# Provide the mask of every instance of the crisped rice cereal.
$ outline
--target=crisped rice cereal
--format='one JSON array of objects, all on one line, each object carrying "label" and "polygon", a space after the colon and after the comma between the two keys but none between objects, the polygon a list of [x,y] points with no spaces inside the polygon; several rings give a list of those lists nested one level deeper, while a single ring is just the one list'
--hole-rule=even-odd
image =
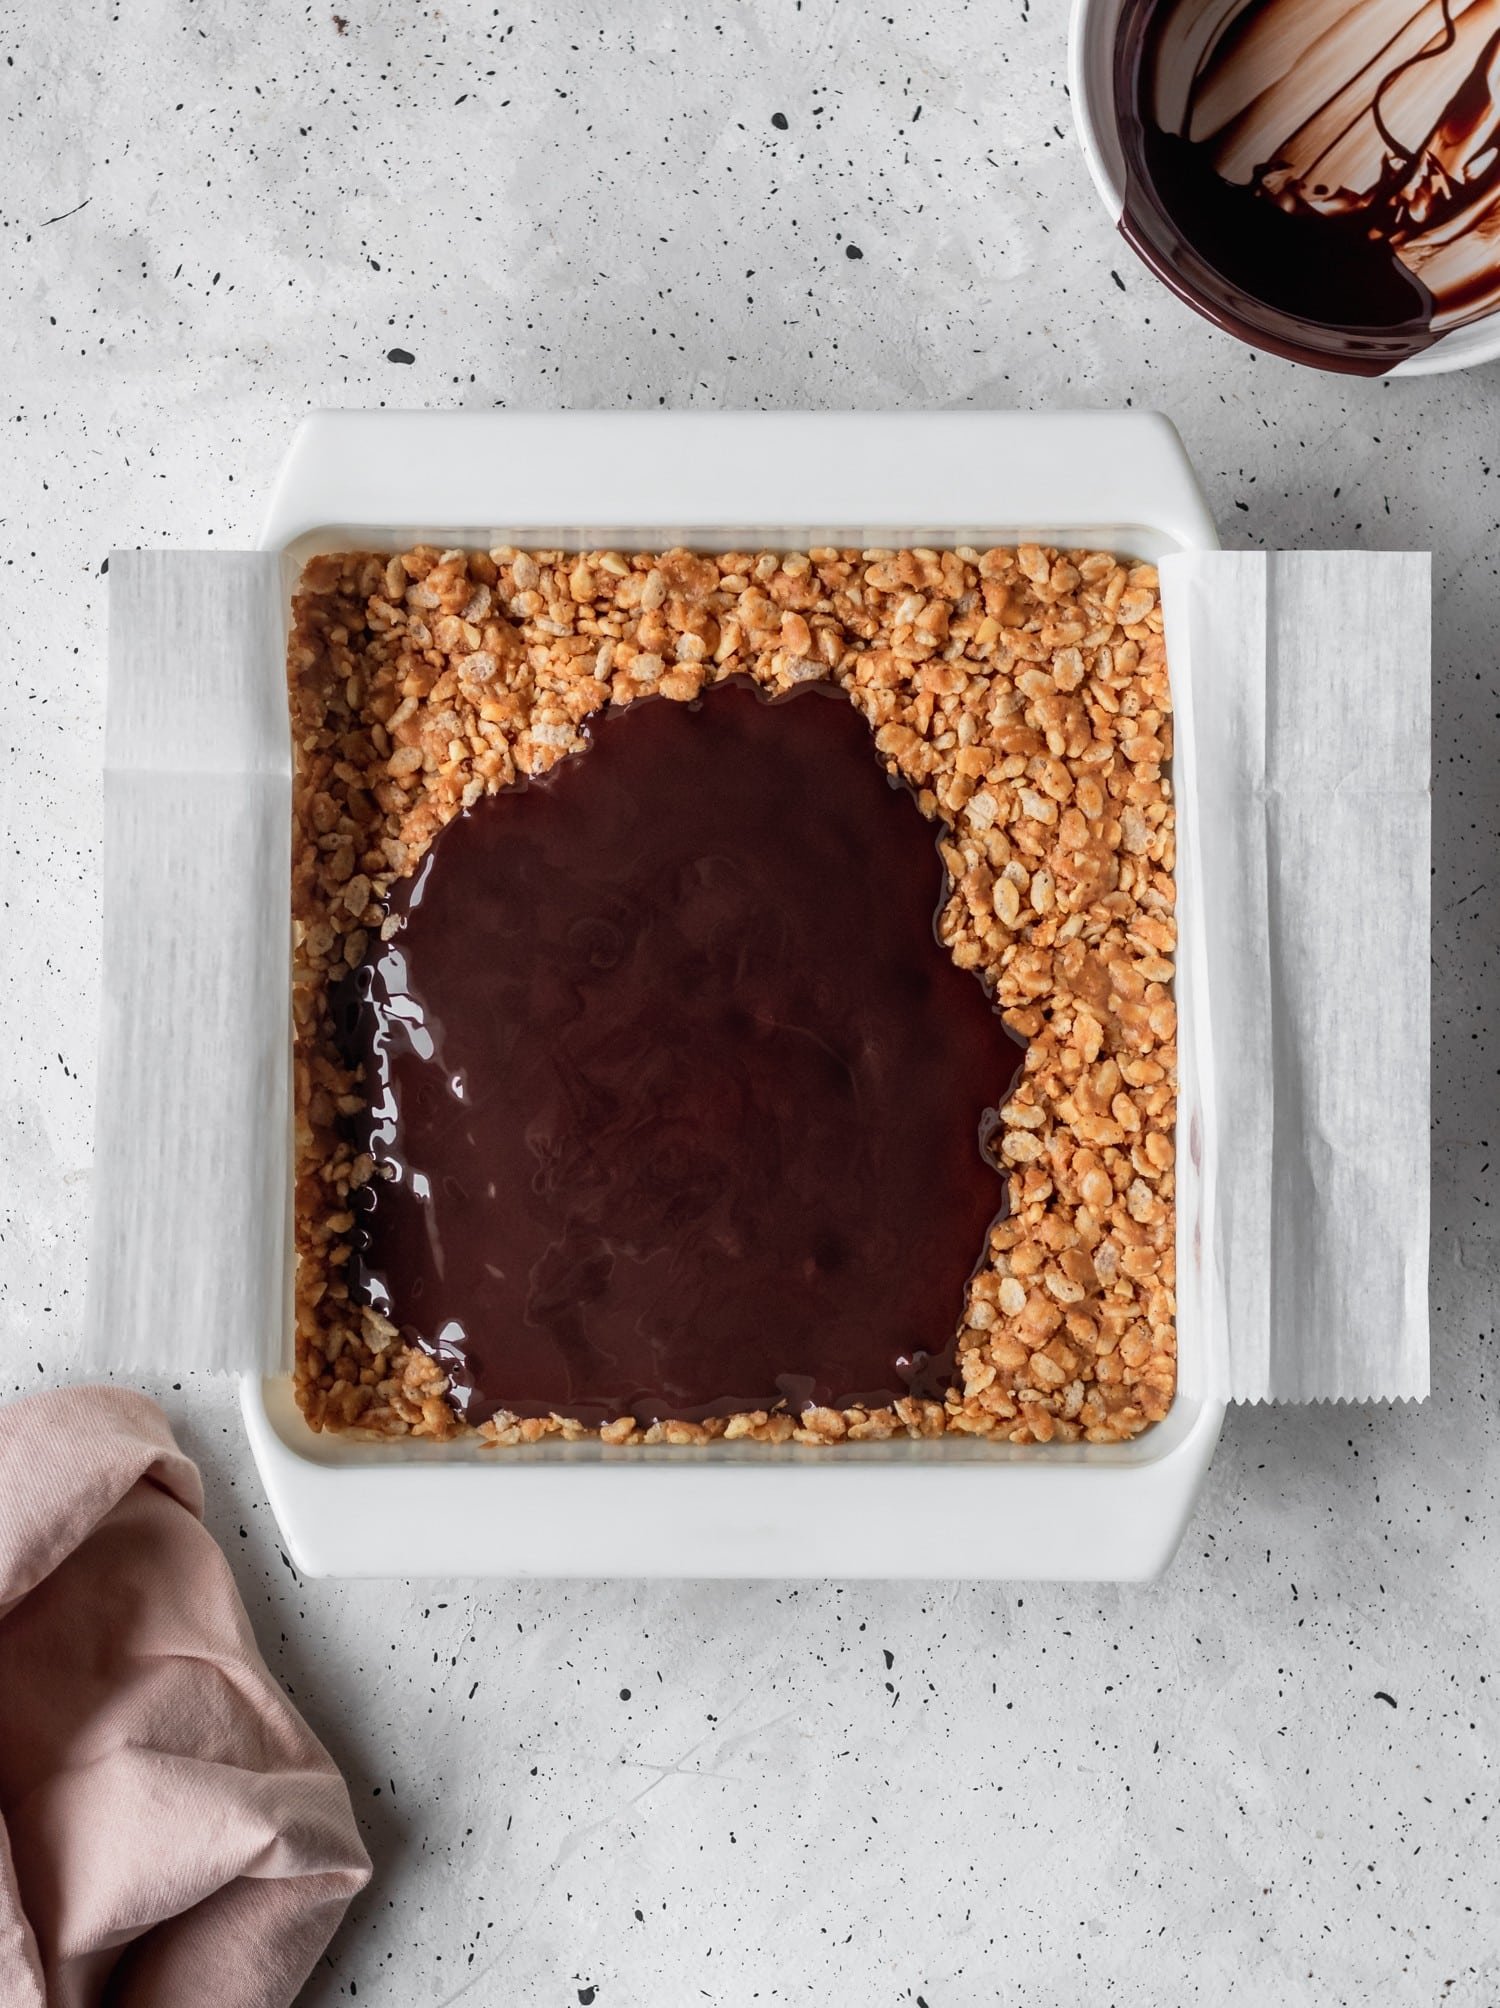
[{"label": "crisped rice cereal", "polygon": [[[447,821],[478,800],[579,751],[590,714],[653,694],[688,703],[714,680],[746,674],[771,693],[815,677],[836,683],[867,718],[878,755],[939,827],[950,882],[939,929],[957,964],[980,974],[1028,1052],[1000,1134],[1011,1204],[970,1287],[959,1332],[957,1377],[945,1400],[638,1425],[626,1415],[597,1432],[608,1442],[845,1441],[958,1432],[1025,1443],[1127,1440],[1165,1415],[1174,1394],[1175,857],[1170,704],[1156,572],[1103,553],[1020,549],[691,553],[417,550],[320,556],[306,566],[295,602],[288,666],[296,764],[293,867],[298,1401],[312,1428],[443,1439],[467,1430],[439,1363],[347,1292],[353,1193],[373,1172],[346,1140],[341,1120],[361,1109],[361,1084],[338,1062],[328,988],[361,962],[386,920],[382,901]],[[524,1420],[500,1413],[477,1433],[497,1445],[594,1434],[566,1416]]]}]

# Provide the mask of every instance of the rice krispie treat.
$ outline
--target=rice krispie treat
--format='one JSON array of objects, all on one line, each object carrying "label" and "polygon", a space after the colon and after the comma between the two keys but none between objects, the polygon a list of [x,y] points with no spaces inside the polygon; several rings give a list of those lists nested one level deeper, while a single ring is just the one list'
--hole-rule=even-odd
[{"label": "rice krispie treat", "polygon": [[1101,553],[1020,550],[834,550],[719,554],[525,551],[349,553],[312,560],[295,599],[289,668],[296,767],[293,877],[298,1399],[312,1427],[444,1438],[471,1427],[451,1360],[352,1282],[362,1193],[378,1170],[368,1142],[369,1090],[336,1023],[352,985],[402,926],[396,908],[441,831],[467,810],[580,754],[586,782],[590,718],[655,696],[686,705],[735,677],[775,696],[817,679],[842,692],[868,724],[874,752],[936,829],[947,878],[938,930],[956,965],[981,978],[1026,1057],[993,1141],[1009,1194],[956,1311],[950,1384],[876,1404],[770,1406],[696,1418],[494,1413],[478,1433],[499,1444],[597,1433],[610,1443],[734,1440],[823,1443],[955,1431],[1025,1443],[1126,1440],[1167,1413],[1174,1387],[1175,868],[1169,695],[1155,570]]}]

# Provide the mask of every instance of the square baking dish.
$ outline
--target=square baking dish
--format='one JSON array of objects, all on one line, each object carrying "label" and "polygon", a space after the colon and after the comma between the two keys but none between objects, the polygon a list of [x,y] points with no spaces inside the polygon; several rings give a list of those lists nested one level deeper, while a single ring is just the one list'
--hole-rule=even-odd
[{"label": "square baking dish", "polygon": [[[956,1577],[976,1579],[1135,1580],[1159,1574],[1178,1542],[1222,1425],[1224,1373],[1196,1258],[1205,1241],[1196,1147],[1201,1128],[1191,1011],[1181,1008],[1192,981],[1190,943],[1179,955],[1178,1391],[1167,1418],[1126,1445],[1011,1446],[955,1436],[823,1447],[713,1442],[707,1446],[614,1448],[590,1441],[484,1451],[475,1444],[371,1443],[311,1431],[292,1399],[290,1268],[279,1372],[244,1378],[243,1407],[252,1447],[291,1555],[307,1574],[386,1576]],[[353,412],[313,415],[299,429],[273,493],[260,547],[281,553],[287,606],[305,561],[325,551],[414,545],[730,549],[1036,543],[1103,548],[1142,560],[1217,545],[1214,527],[1176,433],[1152,414],[506,414]],[[1179,868],[1190,870],[1191,816],[1179,813]],[[264,1145],[283,1154],[290,1214],[290,1125]]]}]

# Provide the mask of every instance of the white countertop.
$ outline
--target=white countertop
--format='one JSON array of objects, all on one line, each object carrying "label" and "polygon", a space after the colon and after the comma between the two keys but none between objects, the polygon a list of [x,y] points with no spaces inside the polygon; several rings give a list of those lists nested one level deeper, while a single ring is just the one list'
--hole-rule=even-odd
[{"label": "white countertop", "polygon": [[1436,554],[1434,1396],[1426,1408],[1232,1412],[1198,1518],[1167,1581],[1146,1591],[847,1586],[302,1584],[281,1557],[226,1387],[157,1388],[194,1456],[268,1660],[345,1768],[378,1867],[305,1999],[674,2007],[678,2002],[1073,2003],[1491,2004],[1500,1992],[1491,1896],[1500,1865],[1497,1424],[1484,1364],[1500,1308],[1490,1155],[1500,1108],[1495,1042],[1500,723],[1496,665],[1500,370],[1393,385],[1322,377],[1257,357],[1204,327],[1141,271],[1098,210],[1068,130],[1061,0],[936,0],[878,11],[837,0],[503,9],[340,0],[346,31],[319,5],[122,5],[82,26],[42,8],[5,30],[0,505],[8,634],[0,811],[0,1393],[49,1384],[80,1314],[93,1085],[104,556],[113,544],[246,545],[297,416],[324,405],[1121,406],[1164,408],[1184,433],[1228,542],[1432,548]]}]

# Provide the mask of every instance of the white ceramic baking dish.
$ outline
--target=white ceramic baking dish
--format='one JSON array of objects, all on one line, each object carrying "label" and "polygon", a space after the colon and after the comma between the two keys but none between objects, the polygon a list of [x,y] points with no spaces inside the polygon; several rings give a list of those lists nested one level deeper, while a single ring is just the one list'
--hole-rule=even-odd
[{"label": "white ceramic baking dish", "polygon": [[[1126,1446],[1023,1447],[951,1439],[818,1448],[741,1445],[619,1450],[592,1442],[484,1452],[468,1444],[381,1446],[310,1432],[294,1406],[289,1373],[245,1379],[242,1402],[253,1449],[290,1553],[309,1574],[1140,1579],[1159,1573],[1178,1542],[1222,1425],[1224,1372],[1199,1304],[1197,1250],[1205,1242],[1194,1164],[1198,1084],[1187,1010],[1182,1010],[1179,1187],[1179,1389],[1167,1420]],[[1165,419],[1144,414],[365,414],[317,414],[300,427],[271,499],[261,546],[283,553],[288,593],[304,560],[324,550],[413,544],[805,549],[808,544],[981,546],[1029,540],[1114,549],[1143,559],[1217,545],[1215,529],[1177,436]],[[283,1364],[292,1363],[289,1310]]]}]

